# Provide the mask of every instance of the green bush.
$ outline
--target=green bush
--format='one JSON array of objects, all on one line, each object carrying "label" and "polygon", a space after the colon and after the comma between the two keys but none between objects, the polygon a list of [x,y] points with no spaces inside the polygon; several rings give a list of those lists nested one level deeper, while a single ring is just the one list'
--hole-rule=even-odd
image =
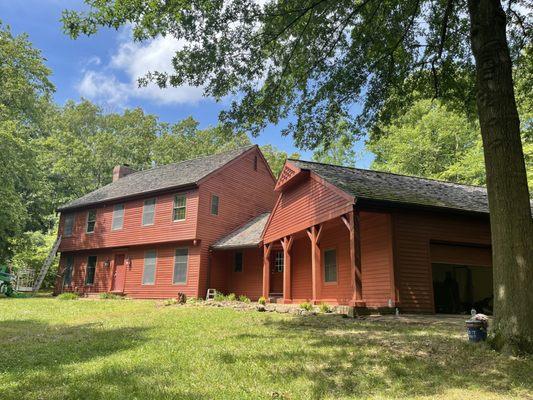
[{"label": "green bush", "polygon": [[262,305],[266,305],[267,300],[266,299],[266,298],[262,296],[258,299],[258,303]]},{"label": "green bush", "polygon": [[106,293],[101,293],[99,296],[100,299],[105,300],[112,300],[123,299],[123,297],[116,294],[105,292]]},{"label": "green bush", "polygon": [[226,296],[223,293],[217,292],[214,297],[214,301],[218,301],[221,302],[226,300]]},{"label": "green bush", "polygon": [[226,298],[227,301],[236,301],[237,297],[236,297],[235,293],[231,293],[227,295]]},{"label": "green bush", "polygon": [[240,295],[238,299],[240,302],[249,303],[250,303],[250,299],[246,296],[244,295]]},{"label": "green bush", "polygon": [[304,302],[299,305],[299,307],[302,309],[308,311],[312,311],[314,307],[313,306],[310,302]]},{"label": "green bush", "polygon": [[320,303],[319,308],[320,312],[325,313],[331,313],[332,311],[331,307],[328,304],[324,303]]},{"label": "green bush", "polygon": [[58,295],[57,298],[59,300],[77,300],[79,297],[80,296],[76,293],[70,292],[66,292]]},{"label": "green bush", "polygon": [[169,298],[171,299],[166,299],[163,304],[165,306],[171,306],[177,304],[178,304],[178,300],[175,298]]}]

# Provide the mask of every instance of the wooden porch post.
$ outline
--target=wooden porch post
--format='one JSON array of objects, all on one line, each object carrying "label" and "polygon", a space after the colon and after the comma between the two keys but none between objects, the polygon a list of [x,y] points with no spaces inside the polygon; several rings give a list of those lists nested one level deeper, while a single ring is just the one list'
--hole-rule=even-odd
[{"label": "wooden porch post", "polygon": [[312,274],[312,302],[316,303],[320,297],[321,271],[321,254],[319,246],[320,237],[322,230],[322,225],[318,224],[320,225],[315,225],[308,229],[307,233],[311,241]]},{"label": "wooden porch post", "polygon": [[291,236],[282,238],[281,242],[284,252],[283,280],[283,302],[287,304],[291,302],[292,298],[291,289],[291,250],[293,242],[293,237]]},{"label": "wooden porch post", "polygon": [[263,263],[263,283],[262,294],[264,298],[268,300],[270,293],[270,255],[272,244],[264,244]]},{"label": "wooden porch post", "polygon": [[350,250],[351,272],[352,287],[354,289],[352,297],[352,305],[359,305],[364,306],[362,295],[362,284],[361,261],[361,253],[360,251],[361,247],[359,223],[359,213],[352,211],[341,217],[342,220],[348,229],[350,237]]}]

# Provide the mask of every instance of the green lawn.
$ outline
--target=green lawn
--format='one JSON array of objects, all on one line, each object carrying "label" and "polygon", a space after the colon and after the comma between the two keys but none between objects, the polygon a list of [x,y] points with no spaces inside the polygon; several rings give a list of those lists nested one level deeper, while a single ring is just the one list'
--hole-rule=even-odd
[{"label": "green lawn", "polygon": [[163,307],[153,301],[89,300],[63,301],[50,298],[0,299],[0,399],[250,399],[426,398],[447,399],[486,399],[533,398],[533,359],[518,359],[501,356],[482,345],[472,345],[466,342],[461,323],[449,320],[437,323],[398,321],[391,317],[381,321],[344,319],[339,316],[302,317],[282,314],[209,307],[173,306]]}]

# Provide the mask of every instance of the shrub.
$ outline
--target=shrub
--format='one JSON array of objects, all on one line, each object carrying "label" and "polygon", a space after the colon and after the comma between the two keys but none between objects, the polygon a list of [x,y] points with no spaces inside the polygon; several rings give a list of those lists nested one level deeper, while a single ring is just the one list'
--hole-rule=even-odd
[{"label": "shrub", "polygon": [[186,303],[189,304],[195,304],[200,303],[204,300],[194,297],[187,297]]},{"label": "shrub", "polygon": [[59,300],[77,300],[79,297],[80,296],[76,293],[70,292],[66,292],[58,295],[57,298]]},{"label": "shrub", "polygon": [[246,303],[250,303],[250,299],[246,296],[244,295],[240,295],[238,299],[241,302]]},{"label": "shrub", "polygon": [[174,305],[178,303],[178,300],[176,298],[172,298],[170,299],[166,299],[163,304],[165,305],[163,306],[170,306]]},{"label": "shrub", "polygon": [[332,311],[331,307],[328,304],[324,303],[320,303],[319,308],[320,312],[325,313],[331,313]]},{"label": "shrub", "polygon": [[302,309],[308,311],[312,311],[313,309],[313,305],[309,302],[304,302],[299,305],[299,307]]},{"label": "shrub", "polygon": [[223,293],[217,292],[214,297],[214,301],[218,301],[221,302],[226,300],[226,296]]},{"label": "shrub", "polygon": [[180,292],[179,291],[177,300],[179,304],[185,304],[187,301],[187,297],[185,293]]},{"label": "shrub", "polygon": [[258,303],[262,305],[266,305],[267,300],[266,299],[264,296],[262,296],[258,299]]},{"label": "shrub", "polygon": [[237,297],[236,297],[235,293],[231,293],[227,295],[226,298],[227,301],[236,301]]},{"label": "shrub", "polygon": [[120,296],[115,294],[106,292],[107,293],[101,293],[99,296],[100,299],[107,300],[113,300],[122,299],[124,298]]}]

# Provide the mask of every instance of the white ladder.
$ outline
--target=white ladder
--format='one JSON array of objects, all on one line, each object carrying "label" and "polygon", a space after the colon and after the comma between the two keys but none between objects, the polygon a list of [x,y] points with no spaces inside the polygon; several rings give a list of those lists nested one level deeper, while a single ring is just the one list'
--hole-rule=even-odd
[{"label": "white ladder", "polygon": [[211,288],[207,290],[206,299],[207,300],[214,300],[215,296],[217,292],[216,289],[211,289]]},{"label": "white ladder", "polygon": [[42,284],[51,264],[55,258],[58,249],[61,242],[61,235],[59,235],[56,240],[51,250],[43,264],[43,266],[40,271],[36,281],[33,286],[32,291],[35,292],[39,290]]}]

